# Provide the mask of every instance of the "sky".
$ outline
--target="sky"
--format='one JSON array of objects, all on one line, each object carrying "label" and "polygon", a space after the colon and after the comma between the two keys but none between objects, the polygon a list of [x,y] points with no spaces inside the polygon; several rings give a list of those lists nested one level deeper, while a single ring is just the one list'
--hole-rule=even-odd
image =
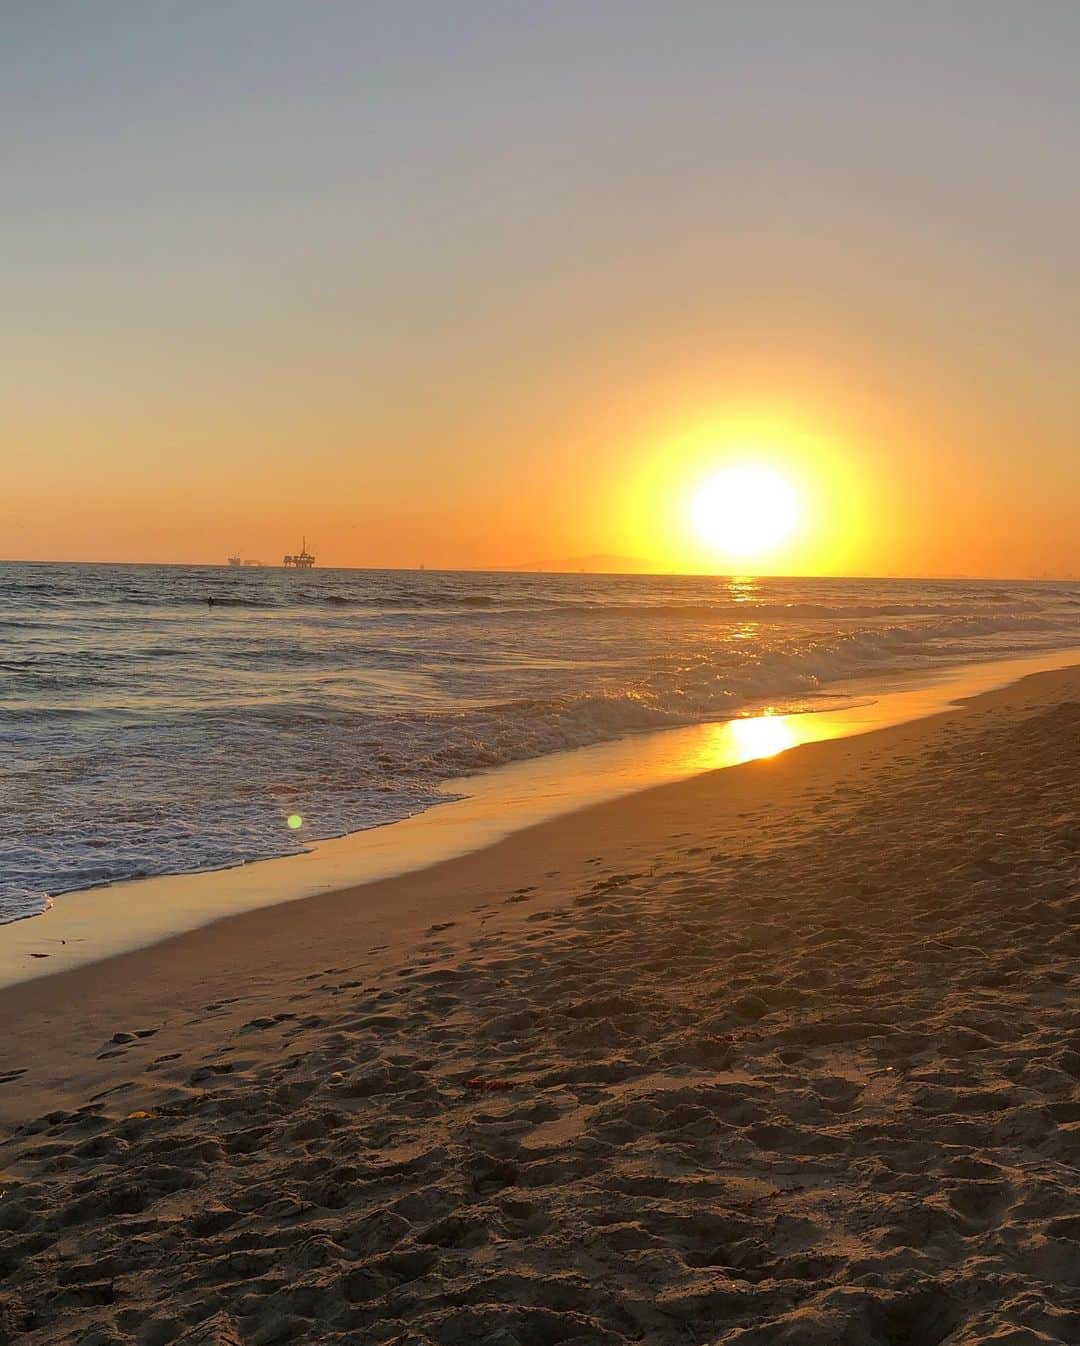
[{"label": "sky", "polygon": [[691,572],[732,570],[735,560],[691,525],[698,485],[731,463],[766,468],[786,480],[800,502],[792,534],[753,563],[763,573],[1067,575],[1080,573],[1080,148],[1080,7],[1067,0],[845,3],[594,0],[374,0],[308,5],[278,0],[105,0],[98,4],[0,0],[0,272],[5,323],[0,328],[0,554],[15,559],[221,562],[231,552],[276,563],[305,536],[321,565],[487,567],[607,554]]}]

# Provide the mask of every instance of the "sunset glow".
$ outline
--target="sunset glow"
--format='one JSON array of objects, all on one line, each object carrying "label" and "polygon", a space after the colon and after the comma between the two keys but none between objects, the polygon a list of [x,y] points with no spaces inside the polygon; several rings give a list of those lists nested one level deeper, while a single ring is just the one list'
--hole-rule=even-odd
[{"label": "sunset glow", "polygon": [[[516,7],[436,6],[422,23],[411,6],[320,6],[299,40],[247,0],[214,9],[207,36],[146,6],[59,32],[35,6],[18,6],[5,47],[9,122],[20,127],[5,181],[20,206],[0,222],[9,272],[3,445],[11,464],[0,505],[5,554],[18,559],[222,563],[229,554],[275,561],[307,537],[321,567],[874,575],[1068,576],[1079,570],[1080,478],[1073,385],[1080,331],[1049,299],[1074,294],[1080,190],[1064,134],[1080,117],[1066,10],[973,59],[969,25],[941,16],[928,65],[924,26],[901,7],[885,53],[869,40],[874,7],[762,6],[692,6],[684,23],[662,7],[534,6],[525,41]],[[776,474],[788,485],[746,509],[706,483],[736,465]],[[1005,134],[990,106],[1002,87],[1013,89]],[[934,132],[911,107],[914,78]]]}]

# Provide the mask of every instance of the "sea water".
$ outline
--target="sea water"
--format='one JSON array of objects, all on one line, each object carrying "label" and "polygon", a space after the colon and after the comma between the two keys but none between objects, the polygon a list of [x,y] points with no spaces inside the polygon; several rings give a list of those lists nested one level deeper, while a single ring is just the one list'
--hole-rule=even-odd
[{"label": "sea water", "polygon": [[801,711],[843,705],[847,681],[1069,647],[1080,642],[1080,586],[1073,582],[867,579],[774,579],[131,566],[0,563],[0,922],[41,913],[55,894],[123,879],[215,868],[296,852],[310,841],[398,820],[445,800],[442,782],[504,764],[640,732],[729,717],[760,709]]}]

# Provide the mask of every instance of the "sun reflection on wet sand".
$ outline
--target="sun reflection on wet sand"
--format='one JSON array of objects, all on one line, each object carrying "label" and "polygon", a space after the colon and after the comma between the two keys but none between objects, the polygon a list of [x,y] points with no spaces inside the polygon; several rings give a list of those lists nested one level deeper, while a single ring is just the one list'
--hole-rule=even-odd
[{"label": "sun reflection on wet sand", "polygon": [[782,715],[766,715],[761,717],[735,719],[725,726],[733,740],[738,760],[745,761],[772,756],[795,745],[798,740],[794,729],[789,722],[789,717]]},{"label": "sun reflection on wet sand", "polygon": [[775,714],[767,712],[756,716],[749,716],[698,727],[695,734],[685,736],[685,756],[675,775],[689,775],[775,756],[804,742],[835,735],[828,720],[822,721],[810,714]]}]

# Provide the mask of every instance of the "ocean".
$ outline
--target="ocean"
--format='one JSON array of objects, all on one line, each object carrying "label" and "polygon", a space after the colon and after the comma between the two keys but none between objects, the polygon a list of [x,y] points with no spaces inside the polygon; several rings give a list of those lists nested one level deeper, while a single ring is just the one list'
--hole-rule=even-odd
[{"label": "ocean", "polygon": [[0,564],[0,804],[0,923],[36,915],[58,894],[120,880],[222,867],[297,852],[313,840],[392,822],[448,799],[442,783],[507,763],[641,732],[734,716],[754,710],[803,711],[843,704],[846,679],[923,670],[1080,644],[1080,586],[1074,582],[865,579],[749,579],[488,573],[5,563]]}]

